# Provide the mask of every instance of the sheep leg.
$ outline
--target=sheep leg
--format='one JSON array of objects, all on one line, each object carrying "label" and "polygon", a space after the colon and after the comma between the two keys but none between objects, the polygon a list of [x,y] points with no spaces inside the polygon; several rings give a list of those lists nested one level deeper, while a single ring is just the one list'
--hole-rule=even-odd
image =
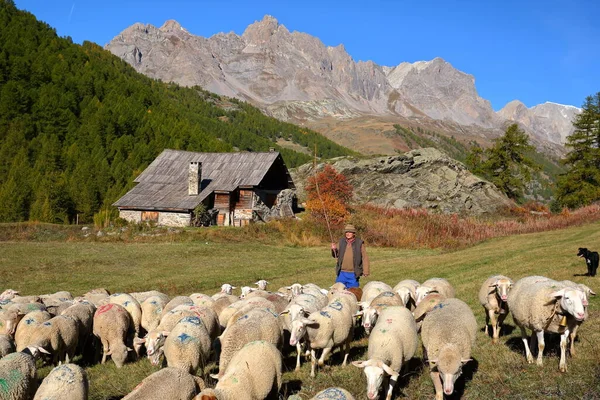
[{"label": "sheep leg", "polygon": [[295,371],[297,371],[300,369],[301,363],[300,359],[301,357],[301,353],[302,351],[300,343],[297,343],[296,346],[297,353],[297,357]]},{"label": "sheep leg", "polygon": [[501,333],[502,335],[503,328],[503,324],[505,319],[508,314],[506,313],[504,314],[502,314],[498,315],[497,321],[498,331],[498,339]]},{"label": "sheep leg", "polygon": [[545,347],[544,336],[544,331],[538,331],[536,333],[538,344],[538,349],[537,362],[535,363],[539,366],[543,366],[542,356],[543,358],[543,352]]},{"label": "sheep leg", "polygon": [[392,377],[390,376],[389,382],[389,386],[388,391],[386,396],[386,400],[391,400],[394,387],[398,378],[396,375],[396,377]]},{"label": "sheep leg", "polygon": [[443,390],[440,375],[439,377],[439,372],[430,372],[430,376],[433,382],[435,390],[435,399],[438,400],[443,400]]},{"label": "sheep leg", "polygon": [[561,352],[560,358],[559,367],[560,372],[567,372],[566,355],[567,340],[568,340],[570,332],[568,328],[561,336],[560,346]]},{"label": "sheep leg", "polygon": [[310,375],[313,379],[315,376],[315,372],[317,360],[315,350],[313,349],[311,349],[311,373]]},{"label": "sheep leg", "polygon": [[106,358],[108,354],[109,350],[108,342],[104,339],[101,339],[102,344],[103,354],[101,362],[101,364],[104,364],[106,362]]},{"label": "sheep leg", "polygon": [[[497,342],[497,318],[494,310],[488,310],[488,314],[487,316],[489,319],[491,323],[492,329],[492,338],[493,338],[492,342],[495,343]],[[487,333],[487,323],[486,325],[486,335]]]},{"label": "sheep leg", "polygon": [[485,309],[485,306],[484,308],[485,312],[486,312],[485,316],[486,316],[485,326],[485,330],[484,331],[487,337],[488,333],[488,325],[490,322],[490,314],[489,316],[490,311]]},{"label": "sheep leg", "polygon": [[345,352],[344,359],[342,365],[342,366],[346,366],[348,358],[350,351],[350,338],[348,338],[345,343]]},{"label": "sheep leg", "polygon": [[569,337],[570,341],[570,346],[569,351],[572,357],[573,356],[576,354],[575,351],[574,343],[577,335],[577,332],[579,325],[575,325],[570,333]]},{"label": "sheep leg", "polygon": [[332,348],[331,347],[327,347],[323,349],[320,359],[319,358],[318,364],[319,366],[323,366],[325,361],[326,356],[331,352]]},{"label": "sheep leg", "polygon": [[525,328],[523,327],[519,327],[521,331],[521,337],[524,345],[526,356],[528,363],[533,363],[533,357],[531,353],[527,337],[527,333]]}]

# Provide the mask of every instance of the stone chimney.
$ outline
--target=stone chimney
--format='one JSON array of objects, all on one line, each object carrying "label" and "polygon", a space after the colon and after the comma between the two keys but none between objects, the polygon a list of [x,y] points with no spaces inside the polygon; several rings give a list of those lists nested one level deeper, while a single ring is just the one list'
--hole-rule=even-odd
[{"label": "stone chimney", "polygon": [[191,195],[198,195],[201,189],[202,173],[202,163],[197,161],[193,161],[189,163],[188,186],[188,193],[191,197]]}]

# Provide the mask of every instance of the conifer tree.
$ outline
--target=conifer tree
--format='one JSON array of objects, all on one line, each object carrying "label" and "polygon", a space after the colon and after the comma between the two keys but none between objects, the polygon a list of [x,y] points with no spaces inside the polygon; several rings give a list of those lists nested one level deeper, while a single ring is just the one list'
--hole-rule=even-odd
[{"label": "conifer tree", "polygon": [[567,137],[566,145],[570,150],[563,161],[569,168],[568,172],[561,177],[558,182],[557,199],[561,205],[573,208],[589,204],[600,199],[600,91],[593,96],[588,96],[582,108],[583,112],[576,116],[573,122],[575,130],[571,135]]}]

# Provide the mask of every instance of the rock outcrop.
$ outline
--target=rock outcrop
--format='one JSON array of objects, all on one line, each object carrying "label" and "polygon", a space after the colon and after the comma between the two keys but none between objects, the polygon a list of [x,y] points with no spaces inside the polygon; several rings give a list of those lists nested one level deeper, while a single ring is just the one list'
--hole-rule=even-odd
[{"label": "rock outcrop", "polygon": [[[435,148],[423,148],[395,156],[365,159],[341,158],[332,160],[332,166],[347,178],[354,188],[354,203],[366,203],[395,208],[410,208],[423,207],[435,212],[480,215],[493,213],[502,207],[512,205],[511,201],[492,184],[475,176],[461,163],[450,158]],[[305,197],[303,190],[307,179],[314,174],[313,165],[307,164],[291,171],[300,199]],[[317,170],[323,168],[324,164],[318,164]]]}]

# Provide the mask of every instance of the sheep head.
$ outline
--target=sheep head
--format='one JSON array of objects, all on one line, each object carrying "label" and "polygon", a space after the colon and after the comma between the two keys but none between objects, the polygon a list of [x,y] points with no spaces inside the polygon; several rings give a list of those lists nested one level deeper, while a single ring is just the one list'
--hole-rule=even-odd
[{"label": "sheep head", "polygon": [[370,399],[376,399],[384,378],[384,373],[389,375],[392,379],[396,380],[399,374],[381,360],[372,359],[365,361],[353,361],[352,364],[357,367],[364,369],[364,373],[367,379],[367,397]]}]

